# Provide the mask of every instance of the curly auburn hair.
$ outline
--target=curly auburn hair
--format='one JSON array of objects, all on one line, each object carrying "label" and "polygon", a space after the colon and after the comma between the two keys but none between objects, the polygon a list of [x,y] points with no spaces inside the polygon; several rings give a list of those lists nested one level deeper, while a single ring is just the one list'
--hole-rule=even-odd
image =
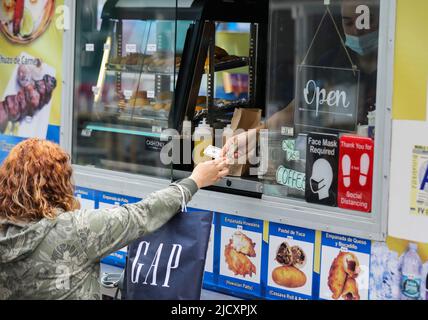
[{"label": "curly auburn hair", "polygon": [[31,222],[39,221],[44,218],[55,219],[58,214],[58,210],[70,211],[77,210],[80,206],[74,195],[74,187],[72,183],[72,169],[69,155],[61,149],[59,145],[41,139],[28,139],[14,147],[0,169],[0,219],[5,219],[16,222],[20,221]]}]

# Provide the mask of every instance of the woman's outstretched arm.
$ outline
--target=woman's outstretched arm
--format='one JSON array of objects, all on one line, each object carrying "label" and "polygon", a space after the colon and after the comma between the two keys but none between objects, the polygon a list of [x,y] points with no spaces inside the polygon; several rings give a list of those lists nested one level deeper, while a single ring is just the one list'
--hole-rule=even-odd
[{"label": "woman's outstretched arm", "polygon": [[229,173],[224,160],[212,161],[199,165],[189,179],[185,179],[176,185],[172,185],[167,188],[152,194],[142,201],[135,204],[131,204],[120,207],[110,209],[94,210],[80,210],[71,215],[80,239],[82,248],[90,260],[96,261],[126,246],[133,241],[148,233],[155,231],[168,222],[175,214],[179,212],[183,201],[187,204],[199,189],[213,184],[220,179]]}]

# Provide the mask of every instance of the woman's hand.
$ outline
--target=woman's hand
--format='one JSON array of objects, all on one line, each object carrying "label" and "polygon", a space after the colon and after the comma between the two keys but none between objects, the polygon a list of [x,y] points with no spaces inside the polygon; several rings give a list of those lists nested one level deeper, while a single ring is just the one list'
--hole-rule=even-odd
[{"label": "woman's hand", "polygon": [[226,159],[221,157],[220,159],[211,161],[204,162],[198,165],[194,170],[190,178],[195,181],[199,189],[204,188],[210,186],[214,184],[229,174],[229,170],[227,166]]}]

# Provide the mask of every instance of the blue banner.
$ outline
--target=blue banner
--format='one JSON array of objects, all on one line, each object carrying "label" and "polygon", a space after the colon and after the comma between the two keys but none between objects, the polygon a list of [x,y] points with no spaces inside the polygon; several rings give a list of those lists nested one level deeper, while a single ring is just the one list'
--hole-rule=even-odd
[{"label": "blue banner", "polygon": [[106,204],[106,207],[111,206],[109,207],[116,206],[121,206],[127,204],[137,203],[138,202],[142,200],[139,198],[126,196],[112,193],[104,192],[98,192],[98,196],[97,197],[100,208],[103,208],[102,204]]},{"label": "blue banner", "polygon": [[221,214],[220,221],[221,225],[224,226],[234,228],[242,227],[245,230],[256,232],[263,232],[263,222],[264,221],[255,219],[236,216],[225,214]]},{"label": "blue banner", "polygon": [[263,271],[262,260],[263,234],[263,221],[255,219],[241,217],[224,214],[220,214],[220,238],[218,251],[219,261],[218,259],[219,267],[218,286],[235,292],[239,294],[249,295],[256,298],[261,297],[262,294],[261,289],[262,288],[261,277]]},{"label": "blue banner", "polygon": [[89,189],[80,187],[76,187],[75,190],[75,195],[79,201],[81,205],[81,209],[85,209],[92,210],[97,208],[96,197],[96,191]]},{"label": "blue banner", "polygon": [[265,275],[266,291],[265,295],[267,299],[283,300],[307,300],[312,299],[313,295],[314,282],[315,236],[315,231],[303,228],[289,226],[276,223],[269,223],[269,243],[265,245],[267,253],[268,267]]},{"label": "blue banner", "polygon": [[368,300],[369,294],[370,257],[371,251],[371,241],[364,239],[342,235],[324,232],[321,241],[321,262],[320,273],[319,298],[325,300]]},{"label": "blue banner", "polygon": [[322,235],[322,246],[328,246],[358,252],[369,254],[371,253],[371,241],[354,237],[324,232]]}]

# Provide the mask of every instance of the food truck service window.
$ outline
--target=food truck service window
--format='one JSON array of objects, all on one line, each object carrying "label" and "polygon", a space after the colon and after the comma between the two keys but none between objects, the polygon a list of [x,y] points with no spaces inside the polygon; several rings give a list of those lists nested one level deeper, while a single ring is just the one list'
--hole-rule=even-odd
[{"label": "food truck service window", "polygon": [[166,143],[161,137],[162,130],[168,129],[170,116],[185,38],[190,22],[186,20],[176,21],[176,0],[90,0],[76,2],[75,86],[74,91],[73,160],[75,164],[116,171],[155,176],[170,177],[170,168],[160,161],[160,152]]},{"label": "food truck service window", "polygon": [[377,91],[380,3],[376,0],[349,0],[331,1],[329,6],[323,1],[294,1],[272,0],[270,11],[270,52],[266,118],[266,126],[268,130],[268,162],[266,171],[264,193],[268,196],[297,199],[313,205],[336,207],[356,213],[371,215],[373,194],[373,178],[375,159],[376,120],[384,114],[383,106],[377,105]]}]

